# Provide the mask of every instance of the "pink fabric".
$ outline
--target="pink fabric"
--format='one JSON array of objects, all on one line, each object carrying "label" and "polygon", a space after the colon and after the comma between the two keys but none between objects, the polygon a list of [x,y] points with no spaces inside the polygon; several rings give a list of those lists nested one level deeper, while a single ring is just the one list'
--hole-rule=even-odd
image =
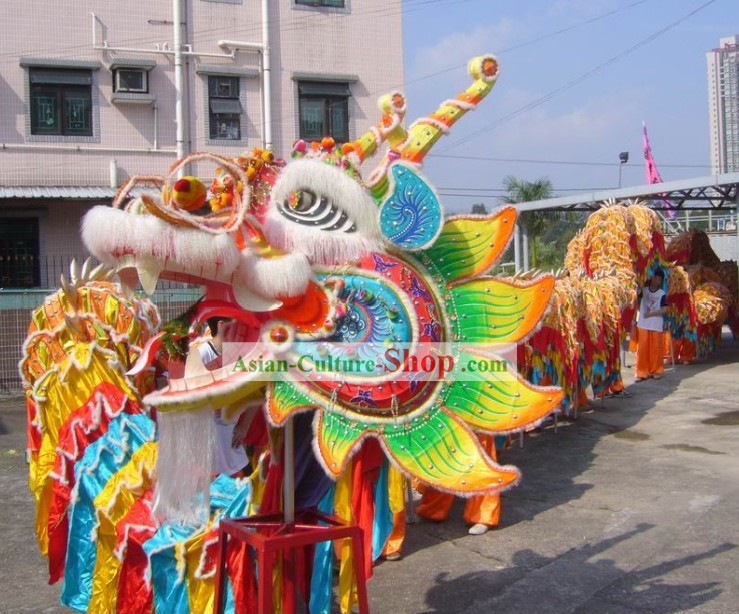
[{"label": "pink fabric", "polygon": [[[651,147],[648,140],[646,124],[644,122],[643,127],[643,141],[646,177],[647,183],[652,184],[662,183],[661,177],[656,167],[653,157]],[[667,214],[671,219],[675,217],[676,213],[674,209],[674,204],[667,200],[662,198],[662,202],[668,207]]]}]

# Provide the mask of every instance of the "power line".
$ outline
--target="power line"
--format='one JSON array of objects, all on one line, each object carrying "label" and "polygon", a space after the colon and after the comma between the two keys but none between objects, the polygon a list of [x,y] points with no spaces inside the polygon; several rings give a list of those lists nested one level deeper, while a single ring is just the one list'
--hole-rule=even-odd
[{"label": "power line", "polygon": [[[633,7],[644,3],[651,0],[637,0],[637,1],[591,18],[543,35],[539,37],[526,41],[498,51],[494,54],[500,56],[512,51],[535,44],[542,41],[549,39],[578,28],[596,22]],[[460,64],[440,70],[406,82],[406,85],[415,83],[446,73],[464,68],[465,64]]]},{"label": "power line", "polygon": [[[644,165],[635,163],[621,165],[617,162],[574,161],[554,160],[529,159],[511,158],[504,158],[480,156],[464,155],[438,154],[430,153],[426,158],[438,158],[481,161],[487,161],[511,163],[543,164],[558,165],[583,166],[597,166],[612,167],[616,166],[637,167],[641,167]],[[711,165],[701,164],[668,164],[660,163],[659,168],[711,168]]]},{"label": "power line", "polygon": [[543,104],[555,96],[574,87],[611,65],[622,59],[680,24],[715,2],[717,0],[708,0],[687,14],[657,31],[628,48],[591,69],[565,84],[551,91],[545,95],[504,116],[486,127],[476,130],[475,133],[451,143],[445,148],[440,150],[440,153],[444,153],[456,147],[491,131],[514,118]]}]

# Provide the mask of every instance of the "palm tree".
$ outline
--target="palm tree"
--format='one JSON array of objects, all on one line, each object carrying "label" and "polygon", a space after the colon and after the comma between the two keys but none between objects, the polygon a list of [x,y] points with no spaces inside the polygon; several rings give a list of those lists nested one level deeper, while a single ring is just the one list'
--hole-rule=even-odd
[{"label": "palm tree", "polygon": [[[553,186],[549,177],[544,177],[532,182],[527,181],[508,174],[503,181],[504,188],[507,194],[500,198],[505,204],[515,204],[547,199],[553,197]],[[520,214],[519,221],[526,230],[530,240],[529,244],[532,267],[537,268],[537,242],[547,229],[552,219],[551,215],[544,211],[531,211]]]}]

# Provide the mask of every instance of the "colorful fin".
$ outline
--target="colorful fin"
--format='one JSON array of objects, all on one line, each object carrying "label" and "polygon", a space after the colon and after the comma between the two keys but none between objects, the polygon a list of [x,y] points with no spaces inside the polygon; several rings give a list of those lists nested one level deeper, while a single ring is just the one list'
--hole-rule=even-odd
[{"label": "colorful fin", "polygon": [[360,445],[367,432],[366,427],[339,414],[321,411],[316,418],[315,431],[317,447],[322,463],[330,475],[337,477],[344,471],[347,462],[353,453]]},{"label": "colorful fin", "polygon": [[478,494],[502,490],[515,484],[519,477],[519,471],[513,467],[500,466],[492,462],[485,454],[480,443],[461,419],[446,410],[436,407],[421,417],[409,422],[385,427],[383,438],[389,454],[401,470],[440,490],[457,494]]},{"label": "colorful fin", "polygon": [[290,382],[272,382],[268,387],[266,404],[267,412],[267,416],[272,424],[278,426],[282,426],[291,415],[304,411],[318,409],[320,404],[318,403],[300,391]]},{"label": "colorful fin", "polygon": [[498,259],[507,246],[514,229],[516,218],[516,207],[505,207],[488,216],[455,216],[447,219],[440,235],[432,247],[425,251],[422,257],[423,263],[431,268],[434,273],[438,273],[450,285],[484,274]]},{"label": "colorful fin", "polygon": [[[504,370],[496,373],[466,373],[466,379],[453,381],[442,395],[443,403],[446,408],[465,421],[473,429],[490,433],[506,433],[520,430],[541,420],[554,410],[562,400],[563,392],[558,388],[547,388],[534,386],[523,379],[517,373]],[[464,352],[460,359],[462,364],[470,360],[489,359],[478,354]]]},{"label": "colorful fin", "polygon": [[468,281],[454,287],[445,294],[450,312],[455,335],[454,341],[488,343],[515,343],[523,340],[536,329],[549,304],[555,281],[552,276],[546,275],[531,281],[506,281],[490,277]]}]

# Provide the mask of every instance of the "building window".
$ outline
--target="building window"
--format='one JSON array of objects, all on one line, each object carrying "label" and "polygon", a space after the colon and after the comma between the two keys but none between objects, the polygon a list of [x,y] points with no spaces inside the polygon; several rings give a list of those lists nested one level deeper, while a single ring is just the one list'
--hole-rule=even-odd
[{"label": "building window", "polygon": [[36,135],[92,136],[92,75],[90,70],[80,70],[45,68],[31,68],[29,76],[30,84],[31,134]]},{"label": "building window", "polygon": [[295,5],[318,7],[345,8],[345,0],[295,0]]},{"label": "building window", "polygon": [[331,83],[307,81],[300,81],[298,85],[300,138],[307,140],[319,140],[325,136],[331,136],[339,143],[349,142],[349,103],[350,92],[347,83]]},{"label": "building window", "polygon": [[134,68],[118,68],[113,71],[113,91],[125,93],[148,93],[148,73],[146,70]]},{"label": "building window", "polygon": [[32,288],[40,286],[39,263],[39,218],[0,218],[0,288]]},{"label": "building window", "polygon": [[240,91],[239,77],[215,76],[208,76],[209,108],[209,132],[211,140],[241,140],[241,121],[242,107],[239,99]]}]

